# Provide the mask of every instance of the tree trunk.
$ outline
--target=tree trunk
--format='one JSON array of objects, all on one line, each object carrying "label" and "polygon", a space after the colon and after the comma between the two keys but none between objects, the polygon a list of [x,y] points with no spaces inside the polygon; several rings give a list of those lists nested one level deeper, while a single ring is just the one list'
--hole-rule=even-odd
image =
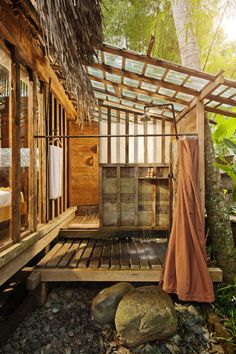
[{"label": "tree trunk", "polygon": [[[219,170],[214,166],[215,158],[210,128],[206,114],[205,125],[205,175],[206,181],[205,185],[206,193],[206,209],[208,220],[210,234],[214,249],[214,254],[218,264],[222,268],[224,280],[229,281],[232,279],[235,274],[236,269],[236,251],[234,246],[234,242],[228,210],[226,206],[224,194]],[[172,0],[171,3],[173,16],[178,40],[182,63],[184,65],[196,69],[200,69],[200,53],[196,36],[193,29],[193,25],[194,23],[191,8],[191,1],[187,0]]]},{"label": "tree trunk", "polygon": [[171,4],[174,21],[178,40],[181,59],[182,65],[196,69],[201,69],[200,58],[200,53],[198,44],[196,36],[194,32],[194,26],[191,5],[191,1],[185,0],[173,0]]},{"label": "tree trunk", "polygon": [[221,177],[218,168],[215,167],[215,157],[209,124],[206,115],[205,124],[205,141],[207,142],[205,146],[205,155],[206,201],[206,206],[210,235],[212,240],[213,252],[219,266],[222,268],[225,281],[231,281],[234,277],[236,273],[236,250],[235,248],[228,208],[225,201],[225,197],[222,185]]}]

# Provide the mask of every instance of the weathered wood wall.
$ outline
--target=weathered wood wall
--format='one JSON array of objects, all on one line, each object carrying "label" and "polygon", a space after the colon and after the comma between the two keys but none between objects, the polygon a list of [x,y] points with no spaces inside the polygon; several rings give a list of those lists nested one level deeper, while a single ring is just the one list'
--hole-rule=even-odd
[{"label": "weathered wood wall", "polygon": [[[99,157],[98,138],[79,139],[71,138],[69,141],[69,206],[95,205],[99,205]],[[98,135],[98,123],[92,122],[92,124],[85,123],[82,131],[74,121],[70,121],[69,126],[69,135]]]},{"label": "weathered wood wall", "polygon": [[[161,230],[168,230],[169,226],[170,197],[169,192],[169,165],[153,164],[145,165],[132,164],[128,165],[116,164],[107,165],[105,164],[100,167],[101,180],[100,181],[100,218],[101,226],[106,227],[117,227],[135,228],[139,227],[150,228]],[[152,169],[155,177],[148,177],[148,169]]]}]

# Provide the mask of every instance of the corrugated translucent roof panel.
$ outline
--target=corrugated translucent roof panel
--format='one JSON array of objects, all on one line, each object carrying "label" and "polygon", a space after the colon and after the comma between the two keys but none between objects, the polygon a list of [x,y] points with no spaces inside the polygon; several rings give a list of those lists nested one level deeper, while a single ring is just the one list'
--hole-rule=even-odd
[{"label": "corrugated translucent roof panel", "polygon": [[99,99],[105,100],[106,99],[106,95],[99,92],[95,92],[95,96],[98,100]]},{"label": "corrugated translucent roof panel", "polygon": [[139,86],[139,82],[138,80],[134,80],[126,77],[124,77],[123,81],[125,85],[131,86],[134,87],[138,88],[137,87]]},{"label": "corrugated translucent roof panel", "polygon": [[121,101],[123,105],[124,104],[126,106],[133,107],[134,105],[135,104],[127,100],[123,100]]},{"label": "corrugated translucent roof panel", "polygon": [[115,89],[114,89],[113,85],[107,84],[106,86],[107,90],[113,93],[115,93]]},{"label": "corrugated translucent roof panel", "polygon": [[161,67],[156,66],[149,64],[148,63],[147,68],[145,74],[145,76],[150,77],[156,79],[162,79],[163,75],[165,71],[165,69]]},{"label": "corrugated translucent roof panel", "polygon": [[115,74],[111,74],[107,72],[106,73],[105,75],[107,80],[117,83],[121,83],[121,77]]},{"label": "corrugated translucent roof panel", "polygon": [[145,90],[147,90],[151,92],[155,92],[157,89],[159,87],[154,85],[144,82],[141,83],[141,88]]},{"label": "corrugated translucent roof panel", "polygon": [[165,104],[169,103],[169,101],[162,99],[156,98],[154,99],[153,100],[153,104]]},{"label": "corrugated translucent roof panel", "polygon": [[123,95],[128,97],[135,98],[136,98],[136,94],[134,92],[124,89],[123,88],[122,93]]},{"label": "corrugated translucent roof panel", "polygon": [[222,85],[219,86],[219,87],[212,92],[212,94],[217,95],[221,94],[224,90],[228,88],[228,86]]},{"label": "corrugated translucent roof panel", "polygon": [[[99,60],[95,59],[95,63],[93,67],[89,67],[88,70],[94,90],[98,90],[95,96],[109,102],[115,106],[116,101],[122,108],[122,105],[134,108],[142,112],[144,108],[144,105],[155,104],[173,103],[174,107],[176,113],[181,112],[204,88],[204,99],[204,103],[208,109],[221,114],[232,116],[231,111],[236,105],[236,84],[234,80],[224,79],[221,71],[217,76],[182,66],[178,64],[155,58],[124,49],[119,48],[108,44],[103,44],[102,49],[98,53]],[[163,111],[159,114],[166,114],[170,116],[171,112]],[[216,87],[216,89],[212,91],[212,87]],[[102,93],[101,90],[105,90],[105,94]],[[236,117],[236,112],[232,115]]]},{"label": "corrugated translucent roof panel", "polygon": [[217,102],[213,100],[214,101],[208,101],[208,105],[207,103],[208,106],[213,108],[218,105],[219,105],[219,102]]},{"label": "corrugated translucent roof panel", "polygon": [[152,99],[153,98],[149,96],[144,94],[138,94],[137,97],[138,99],[143,101],[150,102]]},{"label": "corrugated translucent roof panel", "polygon": [[181,73],[171,70],[170,69],[165,79],[165,81],[173,83],[178,85],[182,85],[183,81],[187,78],[187,75],[182,73]]},{"label": "corrugated translucent roof panel", "polygon": [[122,57],[120,56],[115,55],[106,53],[104,53],[104,61],[106,65],[112,66],[116,67],[120,69],[122,68]]},{"label": "corrugated translucent roof panel", "polygon": [[[229,89],[221,94],[219,95],[222,97],[228,98],[232,96],[236,95],[236,89],[234,88],[229,88]],[[235,97],[234,98],[235,100]]]},{"label": "corrugated translucent roof panel", "polygon": [[139,74],[141,74],[143,70],[144,63],[141,63],[141,62],[128,59],[126,59],[125,66],[125,70]]},{"label": "corrugated translucent roof panel", "polygon": [[92,80],[91,82],[93,87],[96,88],[103,89],[104,91],[105,87],[105,84],[97,81]]},{"label": "corrugated translucent roof panel", "polygon": [[140,110],[144,110],[144,105],[137,104],[136,103],[135,108]]},{"label": "corrugated translucent roof panel", "polygon": [[103,78],[104,76],[103,71],[100,70],[95,68],[89,67],[88,68],[88,72],[89,74],[99,78]]},{"label": "corrugated translucent roof panel", "polygon": [[203,79],[191,76],[192,77],[188,79],[184,86],[187,87],[194,89],[199,91],[203,89],[203,88],[208,82],[208,81]]},{"label": "corrugated translucent roof panel", "polygon": [[194,96],[190,95],[180,92],[178,92],[176,96],[176,98],[179,98],[186,101],[190,102],[193,98],[193,97]]},{"label": "corrugated translucent roof panel", "polygon": [[176,91],[165,88],[160,88],[159,93],[167,96],[173,97],[176,92]]},{"label": "corrugated translucent roof panel", "polygon": [[118,103],[120,102],[120,99],[116,97],[112,96],[108,96],[109,100],[110,101]]}]

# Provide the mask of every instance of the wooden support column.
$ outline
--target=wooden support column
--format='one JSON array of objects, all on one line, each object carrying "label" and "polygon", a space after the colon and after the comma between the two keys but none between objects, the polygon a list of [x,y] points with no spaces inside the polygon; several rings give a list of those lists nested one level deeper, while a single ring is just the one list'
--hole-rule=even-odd
[{"label": "wooden support column", "polygon": [[[127,135],[125,138],[125,163],[128,164],[129,162],[129,138]],[[125,119],[125,134],[128,135],[129,135],[129,114],[130,113],[126,112]]]},{"label": "wooden support column", "polygon": [[[107,152],[107,162],[110,163],[111,163],[111,138],[110,136],[108,137]],[[108,109],[108,135],[112,135],[111,134],[111,111],[112,110]]]},{"label": "wooden support column", "polygon": [[[64,175],[65,169],[64,160],[64,156],[63,156],[63,160],[62,167],[63,165],[62,182],[62,197],[60,199],[61,203],[60,204],[60,212],[61,214],[64,210],[64,190],[65,174]],[[60,121],[59,119],[60,125],[60,135],[64,135],[63,122],[63,108],[60,103],[59,107],[60,107],[59,115]],[[63,151],[63,155],[64,155],[64,147],[65,139],[61,139],[61,143]]]},{"label": "wooden support column", "polygon": [[116,185],[117,189],[117,226],[120,226],[121,224],[121,193],[120,186],[121,188],[120,177],[120,166],[117,166],[116,173],[117,171],[117,187]]},{"label": "wooden support column", "polygon": [[139,180],[138,178],[139,174],[138,169],[138,165],[135,165],[134,168],[134,176],[135,190],[134,207],[134,226],[138,226],[138,212],[139,198],[138,193],[139,195]]},{"label": "wooden support column", "polygon": [[11,232],[11,236],[14,242],[20,242],[20,229],[21,225],[20,212],[21,188],[21,182],[20,178],[21,174],[20,151],[20,104],[21,97],[20,78],[20,63],[17,49],[13,47],[11,51],[11,56],[12,62],[11,69],[12,73],[11,84],[12,89],[11,94],[11,101],[12,123],[12,215]]},{"label": "wooden support column", "polygon": [[[68,171],[69,173],[68,164],[68,139],[65,139],[65,151],[64,155],[65,161],[65,183],[65,193],[64,197],[65,209],[66,211],[68,207],[68,194],[69,196],[68,189],[69,188],[68,181]],[[64,114],[64,134],[67,135],[68,131],[68,127],[67,114],[65,110],[65,109],[63,110]]]},{"label": "wooden support column", "polygon": [[[55,99],[53,94],[51,94],[51,109],[50,120],[52,121],[48,123],[51,123],[51,134],[54,135],[55,123],[55,106],[54,101]],[[51,208],[51,215],[50,219],[53,220],[55,217],[55,200],[50,200]]]},{"label": "wooden support column", "polygon": [[[166,150],[165,152],[166,148],[166,139],[164,135],[161,139],[162,139],[161,142],[161,162],[163,163],[167,162],[164,160],[166,160],[165,158]],[[162,132],[162,134],[165,134],[165,122],[163,119],[162,124],[162,128],[161,126]]]},{"label": "wooden support column", "polygon": [[200,186],[201,204],[203,216],[204,220],[205,218],[205,149],[204,138],[205,134],[204,127],[204,121],[205,117],[204,112],[204,104],[203,102],[199,102],[196,106],[196,123],[199,141],[199,180]]},{"label": "wooden support column", "polygon": [[[157,161],[157,137],[153,137],[152,140],[153,138],[153,162],[156,163]],[[153,122],[153,133],[155,134],[157,133],[157,129],[156,120],[154,117]]]},{"label": "wooden support column", "polygon": [[[118,136],[116,139],[116,163],[120,163],[120,140],[121,140]],[[116,134],[119,135],[120,135],[120,112],[118,109],[116,112]]]},{"label": "wooden support column", "polygon": [[[60,135],[60,131],[59,114],[59,108],[60,106],[58,101],[55,97],[55,125],[54,127],[55,131],[55,135]],[[60,215],[60,197],[58,197],[56,201],[56,211],[55,216],[58,217],[56,216]],[[60,145],[59,140],[56,141],[56,146],[59,147]]]},{"label": "wooden support column", "polygon": [[153,227],[156,226],[156,199],[157,191],[157,187],[155,183],[153,183],[152,186],[152,225]]},{"label": "wooden support column", "polygon": [[31,231],[35,232],[37,229],[37,142],[34,138],[35,135],[38,135],[37,124],[38,118],[37,114],[38,110],[37,87],[37,77],[36,73],[33,73],[32,92],[32,115],[29,120],[28,129],[29,142],[30,154],[30,162],[29,185],[29,227]]},{"label": "wooden support column", "polygon": [[144,163],[148,163],[148,145],[147,130],[147,122],[146,119],[143,123],[144,129],[144,136],[145,134],[144,139]]},{"label": "wooden support column", "polygon": [[[139,139],[138,137],[134,137],[134,163],[138,163],[138,139]],[[134,116],[134,135],[138,135],[138,118],[136,113]]]},{"label": "wooden support column", "polygon": [[100,185],[99,192],[99,222],[101,228],[103,225],[103,167],[100,166],[99,169],[99,187]]}]

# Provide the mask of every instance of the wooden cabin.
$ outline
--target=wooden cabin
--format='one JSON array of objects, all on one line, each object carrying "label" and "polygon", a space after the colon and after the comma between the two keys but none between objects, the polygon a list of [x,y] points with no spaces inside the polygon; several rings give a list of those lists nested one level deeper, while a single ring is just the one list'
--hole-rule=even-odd
[{"label": "wooden cabin", "polygon": [[[90,120],[78,123],[79,107],[64,86],[60,68],[46,58],[42,49],[21,23],[15,21],[21,15],[22,8],[13,10],[8,1],[1,3],[0,35],[0,252],[0,285],[25,266],[38,254],[42,255],[29,282],[32,289],[38,282],[63,281],[159,281],[172,221],[178,175],[178,151],[176,141],[183,136],[197,136],[200,145],[199,170],[202,210],[205,215],[204,130],[205,112],[220,114],[231,117],[236,117],[232,108],[236,105],[236,82],[224,78],[223,73],[213,75],[151,57],[151,47],[146,55],[104,44],[98,45],[97,57],[92,65],[87,67],[87,76],[93,90],[96,103]],[[49,152],[51,144],[62,149],[62,193],[55,199],[50,199],[50,167]],[[223,272],[218,268],[209,268],[213,281],[221,281]],[[30,19],[36,12],[31,7],[26,9]]]}]

